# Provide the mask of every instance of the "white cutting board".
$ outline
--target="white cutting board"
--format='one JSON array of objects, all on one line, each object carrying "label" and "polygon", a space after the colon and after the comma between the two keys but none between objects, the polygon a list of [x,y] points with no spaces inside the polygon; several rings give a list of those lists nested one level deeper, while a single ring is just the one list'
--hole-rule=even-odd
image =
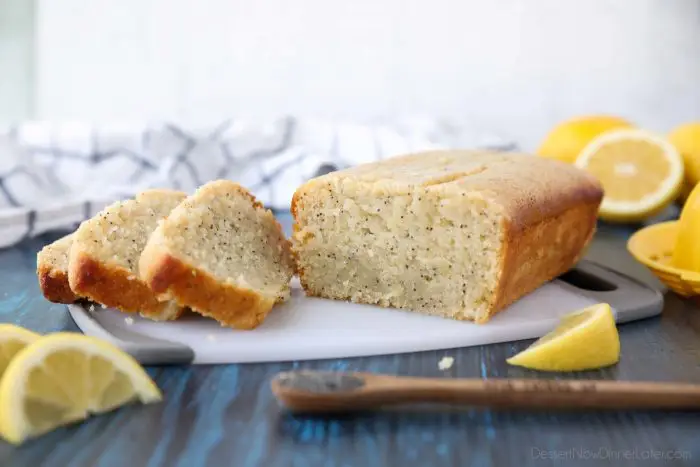
[{"label": "white cutting board", "polygon": [[[217,322],[194,315],[185,317],[175,322],[153,322],[134,315],[126,315],[115,310],[97,308],[92,312],[84,305],[70,305],[71,314],[84,332],[120,342],[115,336],[122,338],[131,333],[186,345],[194,352],[193,364],[283,361],[352,357],[444,349],[519,340],[539,337],[555,327],[560,317],[567,313],[601,301],[600,295],[588,296],[569,284],[557,280],[546,284],[498,314],[486,324],[456,321],[404,311],[305,296],[298,283],[294,283],[291,300],[275,308],[261,326],[251,331],[238,331],[219,326]],[[650,307],[646,300],[647,309],[637,305],[637,314],[624,320],[636,319],[660,313],[661,301]],[[167,357],[139,356],[139,349],[128,345],[127,349],[141,360],[150,363],[167,362]],[[658,299],[657,294],[646,289],[632,292],[632,296]],[[614,305],[618,298],[609,301],[619,316],[620,309],[628,314],[636,310]]]}]

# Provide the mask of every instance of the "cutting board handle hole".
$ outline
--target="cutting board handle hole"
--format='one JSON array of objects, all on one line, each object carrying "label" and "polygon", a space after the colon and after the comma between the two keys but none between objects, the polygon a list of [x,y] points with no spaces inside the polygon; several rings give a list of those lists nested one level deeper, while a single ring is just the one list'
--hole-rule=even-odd
[{"label": "cutting board handle hole", "polygon": [[610,292],[616,290],[618,286],[602,278],[578,269],[573,269],[558,277],[560,280],[565,282],[580,289],[598,292]]}]

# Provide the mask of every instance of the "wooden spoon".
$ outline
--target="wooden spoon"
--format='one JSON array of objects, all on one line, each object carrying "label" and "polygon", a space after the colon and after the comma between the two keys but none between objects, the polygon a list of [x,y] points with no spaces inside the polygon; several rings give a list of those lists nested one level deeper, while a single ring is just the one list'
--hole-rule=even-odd
[{"label": "wooden spoon", "polygon": [[280,373],[271,382],[272,391],[280,403],[293,412],[345,412],[374,409],[388,406],[423,403],[458,404],[484,407],[501,408],[550,409],[700,409],[700,384],[584,380],[502,379],[455,379],[403,377],[365,373],[342,373],[298,371]]}]

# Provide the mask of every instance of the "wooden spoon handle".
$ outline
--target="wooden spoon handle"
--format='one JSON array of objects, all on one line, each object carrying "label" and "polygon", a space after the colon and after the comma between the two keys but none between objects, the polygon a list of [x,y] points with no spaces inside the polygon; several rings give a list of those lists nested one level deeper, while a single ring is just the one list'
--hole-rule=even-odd
[{"label": "wooden spoon handle", "polygon": [[348,373],[342,376],[348,380],[359,380],[363,382],[344,388],[342,383],[332,390],[296,386],[277,378],[272,382],[272,390],[281,403],[293,411],[320,412],[363,410],[392,405],[422,403],[445,403],[498,408],[599,409],[700,409],[700,385],[678,383],[631,382],[591,380],[494,379],[455,379],[417,378],[357,373]]}]

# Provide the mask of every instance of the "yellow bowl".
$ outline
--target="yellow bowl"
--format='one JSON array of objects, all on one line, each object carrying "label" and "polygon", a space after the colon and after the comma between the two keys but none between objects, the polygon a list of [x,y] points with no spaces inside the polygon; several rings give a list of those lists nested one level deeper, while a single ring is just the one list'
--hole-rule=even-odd
[{"label": "yellow bowl", "polygon": [[671,265],[671,260],[678,231],[678,221],[670,221],[649,226],[638,231],[629,239],[627,246],[631,254],[640,262],[649,268],[660,281],[676,293],[684,297],[692,298],[700,298],[700,273],[688,270],[676,268]]}]

